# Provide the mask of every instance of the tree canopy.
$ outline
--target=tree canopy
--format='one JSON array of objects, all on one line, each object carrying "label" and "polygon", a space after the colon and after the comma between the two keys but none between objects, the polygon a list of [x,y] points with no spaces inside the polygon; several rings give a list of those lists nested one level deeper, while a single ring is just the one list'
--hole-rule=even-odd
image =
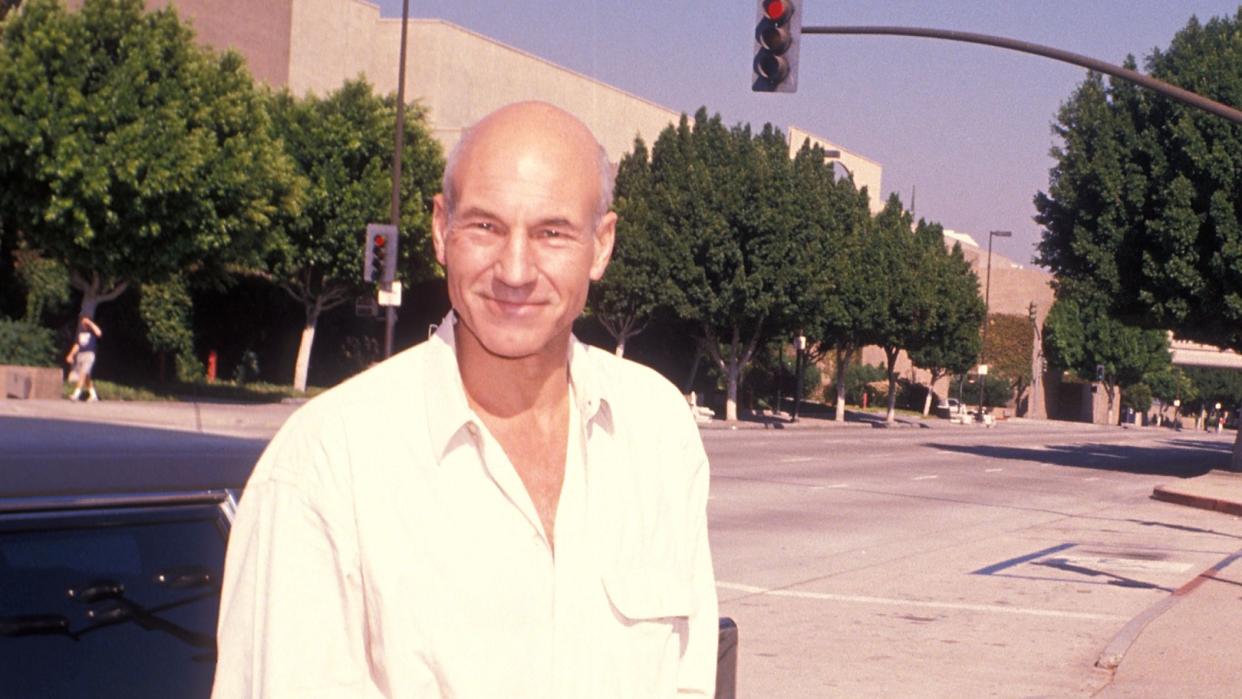
[{"label": "tree canopy", "polygon": [[623,156],[618,166],[615,184],[614,208],[618,215],[616,239],[606,275],[591,286],[588,310],[616,341],[616,354],[623,355],[628,340],[644,330],[652,315],[672,293],[665,255],[653,209],[656,205],[649,152],[642,138],[636,138],[632,151]]},{"label": "tree canopy", "polygon": [[1057,299],[1050,310],[1044,325],[1043,349],[1050,365],[1069,370],[1083,380],[1095,380],[1098,370],[1102,370],[1102,382],[1107,393],[1109,418],[1111,424],[1117,387],[1124,389],[1144,381],[1146,377],[1168,370],[1171,358],[1167,333],[1159,330],[1146,330],[1126,324],[1110,315],[1103,306],[1086,304],[1071,298],[1062,297]]},{"label": "tree canopy", "polygon": [[[272,108],[273,130],[293,162],[301,184],[302,205],[296,213],[276,220],[281,243],[275,250],[269,265],[276,280],[304,308],[305,320],[295,368],[294,387],[305,391],[316,324],[321,314],[370,290],[362,283],[365,225],[390,220],[392,158],[396,118],[396,99],[377,96],[365,80],[353,80],[324,97],[295,98],[287,93],[274,96]],[[406,109],[401,191],[401,216],[398,275],[403,282],[422,281],[434,274],[434,259],[429,246],[431,199],[438,190],[444,162],[439,146],[430,136],[425,124],[425,111],[416,104]]]},{"label": "tree canopy", "polygon": [[[1174,330],[1179,337],[1242,350],[1242,126],[1115,80],[1108,82],[1092,74],[1061,108],[1054,130],[1063,143],[1051,152],[1057,162],[1051,173],[1048,192],[1036,196],[1037,219],[1045,229],[1037,260],[1053,271],[1060,287],[1108,306],[1119,318],[1147,326]],[[1242,104],[1242,7],[1234,16],[1213,19],[1204,24],[1193,18],[1174,38],[1167,50],[1154,50],[1145,62],[1151,75],[1227,104]]]},{"label": "tree canopy", "polygon": [[191,32],[170,8],[146,14],[141,0],[86,0],[78,12],[69,12],[57,0],[30,0],[4,23],[0,54],[0,207],[18,237],[44,257],[62,262],[82,297],[82,312],[90,316],[99,302],[113,299],[132,283],[164,280],[188,268],[258,263],[270,239],[264,235],[274,216],[291,205],[291,166],[270,134],[264,101],[236,53],[215,54],[194,44]]}]

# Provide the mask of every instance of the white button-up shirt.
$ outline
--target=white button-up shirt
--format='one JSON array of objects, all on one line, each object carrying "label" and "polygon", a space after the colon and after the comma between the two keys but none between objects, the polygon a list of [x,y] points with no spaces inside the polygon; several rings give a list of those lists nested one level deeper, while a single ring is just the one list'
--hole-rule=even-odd
[{"label": "white button-up shirt", "polygon": [[434,337],[314,399],[289,419],[260,459],[241,500],[228,549],[220,622],[215,697],[660,697],[682,693],[710,695],[714,689],[718,617],[706,522],[708,466],[696,427],[681,395],[657,373],[573,340],[569,366],[573,404],[564,481],[555,522],[555,551],[549,546],[531,499],[505,452],[467,404],[456,361],[451,314]]}]

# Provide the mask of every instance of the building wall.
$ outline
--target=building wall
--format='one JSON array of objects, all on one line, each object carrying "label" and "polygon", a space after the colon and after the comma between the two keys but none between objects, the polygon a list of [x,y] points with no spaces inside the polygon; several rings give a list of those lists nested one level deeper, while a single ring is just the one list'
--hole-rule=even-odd
[{"label": "building wall", "polygon": [[[158,9],[173,5],[179,16],[191,24],[200,43],[219,49],[232,49],[244,56],[251,74],[266,84],[280,86],[287,85],[289,74],[291,25],[291,15],[295,0],[147,0],[148,9]],[[80,9],[83,0],[66,0],[70,9]]]}]

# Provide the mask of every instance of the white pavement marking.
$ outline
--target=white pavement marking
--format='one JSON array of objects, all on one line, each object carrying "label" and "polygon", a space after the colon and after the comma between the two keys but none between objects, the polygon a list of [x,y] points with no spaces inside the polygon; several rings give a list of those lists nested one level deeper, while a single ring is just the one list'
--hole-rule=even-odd
[{"label": "white pavement marking", "polygon": [[813,461],[817,457],[798,456],[800,457],[790,457],[781,459],[779,463],[797,463]]},{"label": "white pavement marking", "polygon": [[1122,621],[1129,620],[1126,616],[1009,606],[943,602],[812,592],[783,589],[771,589],[737,583],[717,581],[717,588],[765,595],[817,600],[952,610],[1012,614],[1085,620],[1112,621]]},{"label": "white pavement marking", "polygon": [[1184,562],[1116,557],[1062,556],[1054,556],[1051,560],[1061,561],[1078,567],[1099,570],[1138,573],[1166,572],[1175,573],[1180,573],[1189,569],[1192,564]]},{"label": "white pavement marking", "polygon": [[1084,479],[1085,482],[1089,482],[1101,480],[1100,479],[1099,477],[1088,477]]},{"label": "white pavement marking", "polygon": [[848,487],[848,484],[844,483],[837,483],[839,484],[834,484],[823,487],[835,489],[844,488]]},{"label": "white pavement marking", "polygon": [[938,479],[938,475],[923,475],[921,476],[917,476],[911,479],[917,481],[934,479]]},{"label": "white pavement marking", "polygon": [[990,473],[994,473],[1003,471],[1003,469],[1001,468],[989,468],[984,470],[986,471],[984,472]]}]

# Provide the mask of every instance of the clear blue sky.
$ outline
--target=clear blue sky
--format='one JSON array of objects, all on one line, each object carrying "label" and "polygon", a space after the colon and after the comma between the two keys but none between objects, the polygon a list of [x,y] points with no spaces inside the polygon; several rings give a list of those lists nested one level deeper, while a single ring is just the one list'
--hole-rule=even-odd
[{"label": "clear blue sky", "polygon": [[[912,190],[917,189],[916,215],[972,235],[985,244],[988,230],[1012,230],[1014,238],[995,240],[995,250],[1028,264],[1039,235],[1031,198],[1046,187],[1053,138],[1050,127],[1059,106],[1085,76],[1083,69],[1034,56],[980,46],[914,38],[808,36],[803,39],[797,95],[759,95],[749,91],[755,6],[754,0],[535,0],[463,0],[457,3],[410,0],[410,16],[442,18],[676,110],[691,113],[703,104],[730,123],[797,125],[883,164],[885,195],[895,190],[909,209]],[[920,26],[992,34],[1048,45],[1118,64],[1131,53],[1142,62],[1153,47],[1165,48],[1193,14],[1202,20],[1238,12],[1237,0],[884,0],[841,2],[802,0],[804,24]],[[378,0],[384,16],[400,16],[402,0]]]}]

